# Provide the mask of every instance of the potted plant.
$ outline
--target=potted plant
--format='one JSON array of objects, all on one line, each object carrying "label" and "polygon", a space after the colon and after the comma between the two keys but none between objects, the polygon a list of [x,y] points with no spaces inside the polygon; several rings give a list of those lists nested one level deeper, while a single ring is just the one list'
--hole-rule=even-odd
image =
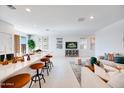
[{"label": "potted plant", "polygon": [[30,39],[28,41],[28,46],[31,52],[33,52],[33,50],[34,50],[36,46],[34,40]]}]

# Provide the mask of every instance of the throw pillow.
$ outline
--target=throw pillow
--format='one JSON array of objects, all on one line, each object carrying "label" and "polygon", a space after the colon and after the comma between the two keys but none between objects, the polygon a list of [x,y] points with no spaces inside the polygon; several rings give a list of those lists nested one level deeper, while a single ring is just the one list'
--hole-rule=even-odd
[{"label": "throw pillow", "polygon": [[112,54],[108,53],[108,60],[110,61],[114,61],[114,54]]},{"label": "throw pillow", "polygon": [[104,59],[107,60],[108,60],[108,54],[106,53],[104,53]]},{"label": "throw pillow", "polygon": [[90,59],[86,59],[86,61],[85,65],[90,66],[91,66],[90,61]]},{"label": "throw pillow", "polygon": [[78,65],[79,65],[83,64],[80,62],[82,62],[80,57],[79,59],[78,57]]},{"label": "throw pillow", "polygon": [[96,63],[97,63],[97,58],[95,57],[91,57],[90,60],[90,62],[92,66]]}]

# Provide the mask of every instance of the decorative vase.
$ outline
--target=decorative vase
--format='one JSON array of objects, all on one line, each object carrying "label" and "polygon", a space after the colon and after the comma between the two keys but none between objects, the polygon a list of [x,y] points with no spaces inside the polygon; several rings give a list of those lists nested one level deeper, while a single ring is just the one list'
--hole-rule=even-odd
[{"label": "decorative vase", "polygon": [[30,61],[30,56],[31,55],[27,54],[27,61]]}]

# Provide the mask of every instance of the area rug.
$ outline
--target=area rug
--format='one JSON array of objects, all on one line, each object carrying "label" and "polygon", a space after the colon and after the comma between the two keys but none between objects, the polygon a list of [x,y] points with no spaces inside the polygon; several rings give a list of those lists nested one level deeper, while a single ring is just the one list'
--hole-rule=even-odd
[{"label": "area rug", "polygon": [[70,64],[75,75],[79,83],[80,85],[81,83],[81,65],[78,65],[73,62],[70,62]]}]

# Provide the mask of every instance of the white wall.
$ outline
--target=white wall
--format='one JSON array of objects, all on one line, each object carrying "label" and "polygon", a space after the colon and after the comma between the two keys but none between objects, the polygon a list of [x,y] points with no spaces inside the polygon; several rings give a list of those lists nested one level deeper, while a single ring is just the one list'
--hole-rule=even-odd
[{"label": "white wall", "polygon": [[[3,42],[3,44],[0,44],[0,49],[3,49],[1,50],[0,50],[0,54],[10,53],[14,53],[14,34],[16,34],[27,37],[27,35],[16,30],[15,29],[13,25],[2,20],[0,20],[0,35],[1,33],[2,37],[0,37],[0,42]],[[11,36],[12,38],[12,39],[11,41],[7,35]],[[1,48],[4,47],[4,49]],[[27,51],[28,53],[28,50]]]},{"label": "white wall", "polygon": [[[48,43],[49,47],[48,51],[52,52],[54,56],[65,56],[65,42],[73,41],[78,42],[78,46],[79,54],[81,57],[85,57],[94,56],[95,55],[95,51],[94,50],[90,50],[89,47],[89,40],[88,43],[88,49],[85,50],[81,49],[80,48],[79,44],[81,40],[80,38],[85,37],[83,36],[77,36],[79,35],[75,36],[69,35],[71,36],[67,35],[61,35],[63,34],[59,35],[50,35],[48,36],[49,40],[49,45]],[[31,38],[35,41],[36,45],[36,49],[41,48],[42,50],[42,44],[39,44],[39,41],[38,41],[40,37],[42,40],[42,36],[38,36],[36,35]],[[57,49],[56,46],[56,42],[57,44],[56,38],[63,38],[63,49]]]},{"label": "white wall", "polygon": [[14,51],[14,47],[13,49],[14,45],[13,47],[14,43],[13,40],[14,40],[13,36],[14,32],[13,26],[10,24],[1,20],[0,21],[0,36],[1,34],[0,38],[0,42],[2,42],[2,44],[0,44],[0,50],[1,48],[0,53],[0,54],[11,53],[15,52]]},{"label": "white wall", "polygon": [[41,49],[42,51],[42,36],[34,35],[32,35],[31,38],[32,39],[35,41],[35,46],[36,44],[35,51],[37,49]]},{"label": "white wall", "polygon": [[[82,36],[76,35],[75,36],[69,35],[71,36],[67,35],[68,36],[63,35],[65,36],[57,36],[51,37],[50,41],[51,39],[51,44],[50,45],[53,50],[54,52],[55,50],[54,55],[59,56],[60,55],[61,56],[65,56],[65,49],[66,51],[65,46],[65,42],[73,41],[71,42],[75,41],[73,42],[78,42],[78,46],[79,54],[80,57],[85,57],[94,56],[95,52],[94,54],[95,51],[94,50],[90,50],[89,47],[89,39],[88,42],[88,49],[85,50],[81,49],[80,50],[80,45],[81,39],[79,38],[85,37],[87,36]],[[56,38],[58,38],[61,37],[63,38],[63,49],[56,49]],[[53,43],[54,44],[54,48],[53,45]],[[87,38],[88,38],[89,37],[87,37]],[[54,43],[53,42],[54,40]]]},{"label": "white wall", "polygon": [[96,49],[95,54],[97,56],[104,55],[104,53],[111,53],[109,52],[114,53],[112,52],[117,53],[124,53],[123,37],[124,36],[123,32],[124,34],[124,20],[120,20],[122,21],[119,21],[108,26],[101,30],[96,32],[96,44],[95,49],[96,47],[95,51]]},{"label": "white wall", "polygon": [[[75,41],[73,42],[78,42],[78,44],[79,56],[84,57],[94,56],[95,55],[95,51],[94,50],[90,50],[89,45],[89,39],[88,42],[88,49],[84,50],[79,48],[81,47],[79,46],[81,39],[79,39],[85,36],[80,36],[78,35],[74,36],[62,35],[58,35],[56,36],[49,36],[49,51],[51,52],[56,56],[65,56],[65,49],[66,51],[65,46],[65,42],[73,41],[71,42]],[[56,38],[63,38],[63,49],[57,49],[56,46],[56,42],[57,44]]]}]

